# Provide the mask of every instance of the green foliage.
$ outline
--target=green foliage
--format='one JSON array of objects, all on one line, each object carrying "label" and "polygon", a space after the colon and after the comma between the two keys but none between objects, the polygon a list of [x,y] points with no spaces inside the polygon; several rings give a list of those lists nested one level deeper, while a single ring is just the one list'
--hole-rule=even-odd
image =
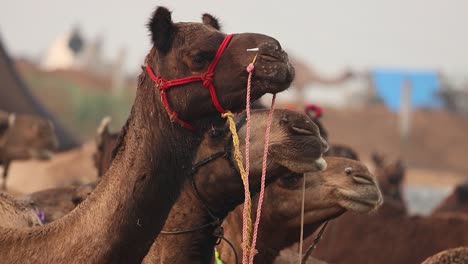
[{"label": "green foliage", "polygon": [[112,95],[108,87],[97,87],[89,85],[81,84],[61,76],[57,76],[38,72],[26,73],[25,78],[34,93],[46,107],[58,117],[66,127],[67,127],[76,135],[83,139],[90,139],[94,137],[97,127],[104,116],[112,116],[112,130],[119,130],[129,115],[132,103],[135,95],[133,90],[129,89],[124,90],[121,95]]}]

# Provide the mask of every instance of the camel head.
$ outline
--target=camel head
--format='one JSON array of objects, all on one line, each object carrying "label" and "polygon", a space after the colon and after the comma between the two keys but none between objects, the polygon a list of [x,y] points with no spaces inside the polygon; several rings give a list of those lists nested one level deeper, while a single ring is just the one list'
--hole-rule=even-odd
[{"label": "camel head", "polygon": [[[328,149],[328,144],[321,137],[315,124],[304,114],[288,110],[274,110],[270,139],[267,172],[267,181],[271,181],[275,177],[285,173],[319,171],[325,169],[326,164],[321,155]],[[237,206],[243,198],[242,183],[238,171],[237,164],[229,158],[219,158],[200,167],[194,177],[196,185],[209,204],[217,208],[222,208],[226,212],[234,208],[226,208],[226,200],[231,198],[235,201],[228,206]],[[268,110],[254,110],[251,116],[251,124],[250,171],[249,182],[251,190],[258,191],[261,175],[264,140]],[[231,140],[231,135],[225,126],[221,128],[214,128],[205,133],[205,137],[199,148],[194,161],[196,163],[216,153],[222,153]],[[239,130],[239,137],[241,145],[241,152],[245,154],[245,137],[246,129],[244,124]],[[229,156],[234,157],[233,149]]]},{"label": "camel head", "polygon": [[99,177],[103,175],[110,165],[112,158],[112,153],[115,146],[119,137],[119,133],[113,133],[109,131],[109,125],[111,121],[111,117],[105,117],[101,122],[97,130],[97,133],[95,138],[96,148],[96,153],[93,154],[93,158],[94,164],[97,169]]},{"label": "camel head", "polygon": [[450,195],[433,211],[436,213],[468,213],[468,182],[464,182],[456,186],[451,195]]},{"label": "camel head", "polygon": [[374,164],[375,170],[379,183],[383,195],[392,199],[399,202],[404,202],[403,197],[403,187],[405,176],[405,166],[401,160],[397,160],[391,163],[387,162],[384,156],[377,153],[372,153],[372,159]]},{"label": "camel head", "polygon": [[[298,241],[301,219],[302,189],[304,177],[306,181],[305,200],[305,236],[310,235],[325,221],[336,217],[348,210],[363,213],[372,211],[379,207],[383,201],[376,179],[369,171],[365,165],[358,161],[335,157],[324,157],[328,165],[326,170],[318,172],[310,172],[305,174],[297,173],[290,173],[278,178],[268,186],[262,215],[262,221],[267,229],[278,233],[278,241],[271,243],[280,243],[273,246],[278,249]],[[281,223],[283,234],[277,228],[277,223]]]},{"label": "camel head", "polygon": [[4,112],[0,112],[0,155],[5,160],[32,159],[48,159],[51,157],[52,151],[56,149],[58,145],[58,143],[52,123],[48,120],[40,117],[24,114],[8,114]]},{"label": "camel head", "polygon": [[[290,86],[294,76],[294,69],[290,63],[287,54],[276,39],[265,35],[252,33],[233,34],[214,69],[214,74],[211,78],[220,104],[224,109],[239,110],[245,106],[247,75],[246,68],[257,54],[252,82],[252,102],[266,93],[276,93],[284,90]],[[156,75],[167,80],[172,80],[192,76],[199,76],[205,74],[210,64],[214,59],[220,46],[227,35],[220,31],[220,24],[216,18],[208,14],[203,14],[201,23],[191,22],[173,22],[170,11],[163,7],[158,7],[155,11],[148,24],[153,46],[146,59],[146,63],[151,67]],[[208,89],[203,85],[204,81],[198,81],[172,87],[167,91],[168,99],[172,109],[184,120],[190,121],[212,115],[218,112],[214,106]]]}]

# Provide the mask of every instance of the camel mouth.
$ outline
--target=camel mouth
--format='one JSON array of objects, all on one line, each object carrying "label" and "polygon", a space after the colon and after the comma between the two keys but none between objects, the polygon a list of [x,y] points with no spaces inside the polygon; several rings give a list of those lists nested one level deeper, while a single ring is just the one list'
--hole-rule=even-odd
[{"label": "camel mouth", "polygon": [[287,60],[283,61],[273,61],[258,60],[255,66],[254,76],[254,84],[261,87],[265,93],[277,93],[286,90],[291,84],[295,76],[295,70],[291,63]]},{"label": "camel mouth", "polygon": [[383,203],[383,199],[381,194],[378,189],[369,191],[369,190],[362,194],[357,191],[353,190],[343,189],[339,189],[340,196],[344,199],[339,202],[339,205],[348,210],[357,212],[364,213],[370,212],[376,210]]}]

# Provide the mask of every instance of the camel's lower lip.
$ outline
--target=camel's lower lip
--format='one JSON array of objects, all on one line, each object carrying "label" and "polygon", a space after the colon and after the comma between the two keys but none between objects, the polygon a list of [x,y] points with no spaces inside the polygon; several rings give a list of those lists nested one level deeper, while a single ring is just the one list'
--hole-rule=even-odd
[{"label": "camel's lower lip", "polygon": [[364,208],[368,211],[370,211],[377,208],[382,204],[382,200],[381,196],[377,194],[373,195],[367,195],[366,197],[362,197],[357,195],[352,195],[350,191],[343,191],[341,192],[340,192],[346,200],[347,202],[358,206],[356,207]]}]

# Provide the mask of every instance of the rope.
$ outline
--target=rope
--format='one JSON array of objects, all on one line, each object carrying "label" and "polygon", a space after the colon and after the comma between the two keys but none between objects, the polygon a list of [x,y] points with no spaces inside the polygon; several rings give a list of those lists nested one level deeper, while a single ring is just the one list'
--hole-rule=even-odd
[{"label": "rope", "polygon": [[[251,128],[250,124],[251,118],[251,81],[253,73],[255,60],[256,61],[257,56],[256,54],[253,60],[246,69],[248,73],[247,85],[246,98],[246,124],[245,151],[245,156],[247,179],[248,181],[250,169],[250,136]],[[245,206],[246,199],[244,200],[243,215],[243,237],[242,242],[243,248],[242,263],[247,263],[247,259],[250,248],[249,245],[251,242],[251,212],[251,206]]]},{"label": "rope", "polygon": [[306,252],[302,259],[301,264],[305,264],[312,252],[317,246],[317,245],[320,241],[321,240],[326,228],[328,225],[329,221],[327,220],[323,225],[320,230],[319,232],[314,239],[312,245],[310,246],[309,247]]},{"label": "rope", "polygon": [[[231,132],[233,142],[234,154],[234,160],[236,161],[241,177],[244,187],[245,198],[244,199],[244,206],[243,229],[243,241],[242,245],[243,251],[243,256],[249,249],[248,241],[250,241],[251,233],[251,225],[252,227],[251,218],[251,198],[249,186],[248,177],[242,161],[242,155],[240,151],[239,142],[239,138],[236,130],[236,126],[233,117],[233,112],[228,111],[222,114],[222,117],[227,118],[229,124],[229,128]],[[247,127],[249,127],[250,123],[247,123]],[[247,263],[243,259],[243,263]]]},{"label": "rope", "polygon": [[[268,150],[271,126],[273,118],[274,106],[275,106],[276,94],[274,94],[272,99],[271,106],[269,112],[266,129],[265,136],[264,148],[262,164],[262,173],[260,191],[259,195],[259,199],[257,207],[256,219],[255,223],[254,230],[251,247],[253,249],[255,249],[258,231],[261,215],[261,211],[264,198],[266,177],[267,161]],[[250,252],[249,263],[253,264],[253,260],[256,252],[253,250]]]},{"label": "rope", "polygon": [[301,206],[301,222],[300,235],[299,246],[298,263],[302,263],[302,255],[303,245],[304,227],[304,221],[305,203],[305,193],[306,179],[306,175],[303,175],[302,197]]}]

